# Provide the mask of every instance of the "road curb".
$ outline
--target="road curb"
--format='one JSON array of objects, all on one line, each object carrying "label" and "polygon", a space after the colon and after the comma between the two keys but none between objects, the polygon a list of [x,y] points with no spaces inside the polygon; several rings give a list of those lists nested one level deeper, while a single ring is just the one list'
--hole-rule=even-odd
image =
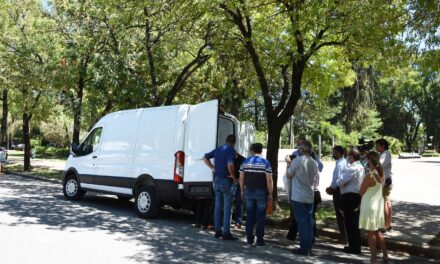
[{"label": "road curb", "polygon": [[53,179],[41,176],[35,175],[31,175],[15,172],[6,170],[4,173],[7,174],[24,177],[25,178],[35,179],[36,180],[48,182],[59,184],[63,183],[62,182],[61,179]]},{"label": "road curb", "polygon": [[[440,247],[436,246],[425,245],[412,243],[410,242],[397,240],[389,238],[385,238],[387,250],[396,251],[407,253],[413,255],[426,257],[431,258],[436,258],[436,259],[440,258]],[[337,240],[339,237],[339,231],[329,228],[319,228],[318,226],[317,231],[318,235]],[[368,247],[368,241],[366,237],[362,237],[362,245]]]}]

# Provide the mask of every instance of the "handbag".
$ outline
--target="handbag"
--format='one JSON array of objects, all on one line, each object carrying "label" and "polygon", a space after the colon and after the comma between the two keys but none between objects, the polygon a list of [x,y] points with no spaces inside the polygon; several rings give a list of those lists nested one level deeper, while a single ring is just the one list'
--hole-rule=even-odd
[{"label": "handbag", "polygon": [[315,190],[314,193],[314,203],[317,204],[322,202],[322,199],[321,194],[319,190]]}]

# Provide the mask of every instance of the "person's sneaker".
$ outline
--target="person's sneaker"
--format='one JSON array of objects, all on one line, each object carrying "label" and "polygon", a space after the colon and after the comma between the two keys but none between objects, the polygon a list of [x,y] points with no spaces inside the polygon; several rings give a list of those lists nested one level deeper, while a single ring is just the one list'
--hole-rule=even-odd
[{"label": "person's sneaker", "polygon": [[226,234],[222,236],[223,238],[223,240],[228,240],[232,241],[234,240],[238,240],[238,238],[231,235],[233,234],[228,233],[230,234]]},{"label": "person's sneaker", "polygon": [[215,236],[215,238],[219,238],[223,237],[223,236],[221,231],[216,231]]},{"label": "person's sneaker", "polygon": [[241,224],[235,224],[234,228],[235,226],[235,229],[241,229]]}]

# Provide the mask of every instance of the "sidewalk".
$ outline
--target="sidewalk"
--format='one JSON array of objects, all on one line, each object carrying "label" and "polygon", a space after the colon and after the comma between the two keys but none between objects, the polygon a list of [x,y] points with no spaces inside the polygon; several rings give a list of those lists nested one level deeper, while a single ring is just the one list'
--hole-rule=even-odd
[{"label": "sidewalk", "polygon": [[[431,205],[398,201],[393,201],[393,230],[385,234],[385,237],[388,249],[396,251],[404,252],[415,255],[431,257],[440,259],[440,246],[429,245],[437,236],[440,237],[440,206]],[[325,237],[333,239],[337,241],[339,237],[339,232],[336,223],[326,227],[317,225],[318,234]],[[284,189],[278,188],[279,199],[285,200],[287,196]],[[363,237],[363,245],[368,247],[368,242],[365,234]],[[325,199],[322,203],[332,204],[331,200]],[[276,237],[275,240],[280,240],[280,237]],[[288,233],[285,231],[284,235]]]}]

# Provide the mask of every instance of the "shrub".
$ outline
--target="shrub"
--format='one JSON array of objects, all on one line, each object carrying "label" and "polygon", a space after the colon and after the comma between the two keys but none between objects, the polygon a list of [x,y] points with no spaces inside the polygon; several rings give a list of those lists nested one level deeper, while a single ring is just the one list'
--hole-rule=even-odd
[{"label": "shrub", "polygon": [[436,152],[433,150],[426,150],[422,155],[422,157],[440,157],[440,154]]},{"label": "shrub", "polygon": [[389,143],[389,149],[392,154],[399,155],[402,150],[403,144],[399,139],[392,137],[388,136],[384,136],[384,140],[385,138]]},{"label": "shrub", "polygon": [[38,138],[33,138],[35,139],[30,139],[31,146],[34,148],[38,146],[42,146],[42,140]]}]

